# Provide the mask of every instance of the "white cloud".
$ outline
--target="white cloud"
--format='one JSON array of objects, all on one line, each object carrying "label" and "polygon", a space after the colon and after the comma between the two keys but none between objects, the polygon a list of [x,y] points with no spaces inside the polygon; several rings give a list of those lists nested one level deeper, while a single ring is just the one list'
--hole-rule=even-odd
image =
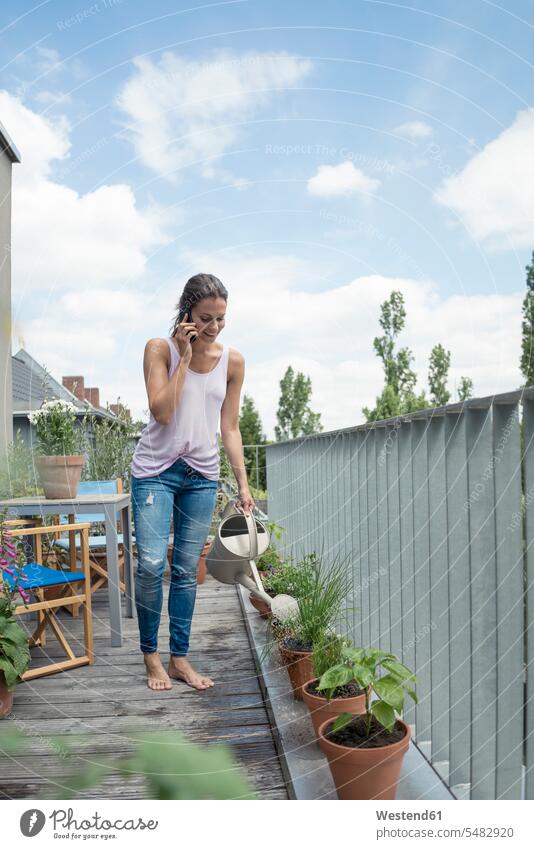
[{"label": "white cloud", "polygon": [[433,132],[432,127],[428,124],[418,120],[404,123],[396,127],[393,132],[399,135],[412,139],[427,138],[431,136]]},{"label": "white cloud", "polygon": [[317,173],[307,181],[308,194],[320,197],[333,197],[372,193],[379,187],[380,181],[366,175],[349,160],[335,166],[323,165],[319,167]]},{"label": "white cloud", "polygon": [[461,172],[445,179],[434,196],[436,200],[455,211],[476,240],[489,240],[489,245],[496,248],[531,247],[534,233],[534,131],[534,107],[518,113],[514,123],[473,157]]},{"label": "white cloud", "polygon": [[272,90],[289,88],[302,80],[311,70],[312,62],[281,52],[274,54],[251,52],[239,54],[227,49],[216,50],[209,61],[187,60],[170,51],[163,52],[159,62],[145,57],[134,58],[135,72],[119,93],[117,104],[130,120],[125,134],[131,139],[139,160],[152,170],[172,180],[179,169],[196,165],[203,177],[211,177],[219,171],[219,164],[205,160],[223,155],[237,140],[243,130],[237,125],[271,102],[277,92]]},{"label": "white cloud", "polygon": [[323,291],[310,291],[309,282],[321,274],[316,262],[290,255],[262,255],[233,251],[211,254],[182,250],[179,265],[187,270],[180,281],[166,282],[151,292],[134,292],[115,287],[65,293],[57,300],[44,304],[39,317],[22,323],[15,312],[15,328],[24,336],[27,350],[59,379],[64,374],[84,374],[87,385],[99,386],[102,404],[120,397],[136,417],[144,417],[147,402],[142,365],[144,345],[149,338],[167,336],[175,305],[187,277],[202,270],[218,275],[229,291],[226,325],[219,340],[244,353],[246,362],[244,390],[254,398],[268,436],[273,436],[280,381],[289,364],[312,378],[312,408],[321,413],[324,429],[349,426],[363,421],[362,406],[372,405],[383,384],[382,368],[373,350],[373,338],[381,332],[378,321],[380,306],[393,289],[401,289],[406,301],[407,323],[400,342],[413,350],[420,388],[427,385],[428,358],[433,345],[440,342],[452,351],[452,363],[449,386],[452,390],[462,374],[472,377],[479,397],[519,387],[520,325],[522,292],[508,295],[464,295],[442,296],[433,282],[373,275],[355,278]]},{"label": "white cloud", "polygon": [[453,390],[461,375],[472,376],[477,396],[515,389],[519,384],[521,293],[506,295],[467,295],[442,296],[434,283],[404,278],[387,277],[377,274],[356,278],[324,291],[309,291],[308,281],[317,279],[317,266],[307,260],[284,256],[249,256],[227,252],[212,256],[187,251],[182,260],[193,269],[202,269],[218,275],[229,291],[226,326],[219,339],[243,352],[246,360],[245,391],[252,395],[259,409],[266,432],[272,437],[279,394],[279,382],[289,364],[312,378],[312,409],[321,412],[325,430],[363,422],[362,406],[372,405],[383,384],[382,369],[373,349],[373,338],[381,332],[378,321],[380,306],[393,289],[401,289],[405,298],[408,321],[400,342],[413,350],[420,388],[427,387],[428,357],[433,346],[441,341],[452,353],[449,387]]},{"label": "white cloud", "polygon": [[13,167],[13,212],[12,233],[14,293],[40,290],[90,288],[138,277],[145,271],[149,252],[169,240],[163,231],[162,219],[156,209],[139,209],[131,187],[126,184],[105,185],[83,194],[51,179],[52,164],[70,161],[69,122],[63,117],[47,119],[28,108],[17,98],[4,91],[0,91],[0,110],[4,124],[21,152],[22,163]]}]

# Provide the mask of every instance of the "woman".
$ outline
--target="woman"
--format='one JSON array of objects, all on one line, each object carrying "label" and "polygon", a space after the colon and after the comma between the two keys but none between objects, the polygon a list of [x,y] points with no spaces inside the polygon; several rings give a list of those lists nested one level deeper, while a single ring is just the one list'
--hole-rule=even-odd
[{"label": "woman", "polygon": [[[240,394],[244,376],[244,358],[239,352],[216,340],[225,325],[227,291],[219,279],[211,274],[197,274],[188,280],[177,305],[178,314],[173,325],[170,338],[148,340],[144,354],[144,373],[151,417],[135,449],[132,464],[132,507],[138,557],[135,590],[135,599],[148,686],[156,691],[172,688],[171,678],[179,679],[199,690],[213,686],[213,679],[194,670],[187,659],[190,630],[196,595],[198,560],[207,537],[215,507],[220,468],[217,435],[219,416],[222,441],[239,486],[239,497],[235,504],[247,513],[255,506],[248,487],[239,422]],[[170,639],[170,659],[167,672],[156,649],[163,596],[163,575],[167,556],[171,514],[174,520],[174,536],[168,604]]]}]

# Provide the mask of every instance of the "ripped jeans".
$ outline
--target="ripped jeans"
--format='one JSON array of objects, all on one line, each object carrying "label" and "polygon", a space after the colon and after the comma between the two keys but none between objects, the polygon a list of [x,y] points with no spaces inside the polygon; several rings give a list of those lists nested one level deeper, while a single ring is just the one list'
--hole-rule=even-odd
[{"label": "ripped jeans", "polygon": [[218,481],[209,479],[188,465],[182,458],[178,458],[171,466],[158,475],[144,478],[131,478],[132,512],[138,556],[135,584],[135,599],[140,635],[140,647],[143,654],[156,652],[163,597],[163,576],[167,557],[171,515],[174,523],[174,536],[168,604],[171,655],[184,656],[188,653],[191,624],[196,597],[198,560],[208,535],[216,501]]}]

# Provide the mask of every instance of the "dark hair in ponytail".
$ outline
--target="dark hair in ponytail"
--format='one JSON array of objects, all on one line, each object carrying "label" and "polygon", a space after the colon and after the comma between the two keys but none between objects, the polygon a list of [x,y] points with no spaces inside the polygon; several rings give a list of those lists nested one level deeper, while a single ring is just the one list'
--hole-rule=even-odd
[{"label": "dark hair in ponytail", "polygon": [[211,274],[199,273],[190,278],[187,282],[178,302],[175,307],[178,313],[173,322],[170,334],[172,338],[176,334],[179,324],[183,319],[185,313],[191,309],[197,302],[207,297],[221,297],[227,300],[228,296],[227,290],[221,281],[215,276]]}]

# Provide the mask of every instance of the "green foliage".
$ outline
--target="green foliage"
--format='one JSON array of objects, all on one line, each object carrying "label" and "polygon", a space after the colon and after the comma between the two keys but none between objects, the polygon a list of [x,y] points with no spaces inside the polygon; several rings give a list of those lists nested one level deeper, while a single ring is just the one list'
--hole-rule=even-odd
[{"label": "green foliage", "polygon": [[311,379],[300,372],[295,375],[293,368],[289,365],[280,383],[281,391],[277,413],[277,424],[275,428],[275,436],[277,441],[293,438],[318,432],[323,430],[319,413],[315,413],[310,409],[311,386]]},{"label": "green foliage", "polygon": [[258,489],[266,489],[266,471],[265,448],[261,447],[266,444],[267,440],[262,428],[261,418],[252,398],[246,394],[244,394],[240,412],[239,427],[242,438],[244,449],[244,458],[249,484],[254,483]]},{"label": "green foliage", "polygon": [[262,580],[263,585],[266,591],[276,594],[288,594],[298,599],[309,592],[313,582],[313,568],[311,563],[307,557],[296,563],[291,559],[285,560],[280,560],[278,564],[272,564],[272,568],[268,569]]},{"label": "green foliage", "polygon": [[[383,335],[375,338],[373,344],[376,353],[382,362],[384,373],[384,387],[376,399],[374,408],[363,407],[362,411],[367,421],[377,421],[404,415],[418,410],[446,404],[450,399],[450,394],[446,387],[450,362],[450,353],[440,344],[435,345],[431,352],[429,368],[429,382],[430,398],[426,397],[424,388],[419,394],[416,390],[417,375],[412,369],[413,355],[409,348],[396,348],[398,338],[405,325],[406,314],[403,295],[396,289],[382,305],[379,322],[384,332]],[[471,393],[473,388],[472,380],[463,377],[461,391]]]},{"label": "green foliage", "polygon": [[[371,723],[373,715],[385,728],[391,731],[394,727],[397,714],[401,714],[404,708],[404,702],[407,694],[417,703],[417,698],[413,687],[416,677],[407,667],[402,664],[394,654],[375,649],[354,648],[346,645],[342,650],[342,661],[328,669],[322,676],[316,689],[324,691],[327,699],[331,698],[335,688],[354,681],[365,694],[365,715],[367,734],[371,734]],[[337,731],[353,720],[353,714],[343,713],[333,722],[332,733]],[[379,698],[371,703],[370,698],[371,690]],[[381,667],[385,674],[379,673]]]},{"label": "green foliage", "polygon": [[347,563],[348,558],[334,557],[330,564],[326,563],[323,555],[313,552],[304,558],[306,581],[302,588],[303,592],[297,597],[298,613],[294,620],[294,636],[305,643],[309,643],[314,647],[330,630],[335,620],[349,596],[352,588],[351,571]]},{"label": "green foliage", "polygon": [[431,351],[430,359],[428,380],[430,391],[430,401],[432,406],[445,406],[449,401],[451,396],[447,388],[448,373],[450,365],[451,354],[440,344],[436,344]]},{"label": "green foliage", "polygon": [[312,657],[312,663],[314,674],[317,678],[321,678],[327,670],[341,662],[342,658],[342,648],[350,644],[347,639],[335,633],[326,633],[319,638],[314,647]]},{"label": "green foliage", "polygon": [[[84,760],[83,769],[79,768],[81,756],[75,753],[68,738],[55,736],[48,739],[51,751],[62,755],[61,775],[54,776],[61,782],[61,796],[65,799],[75,799],[86,790],[99,785],[108,775],[122,775],[125,781],[133,777],[141,776],[144,780],[147,797],[162,800],[206,800],[210,799],[255,800],[257,796],[249,781],[235,760],[229,747],[221,745],[196,746],[177,731],[142,731],[133,727],[124,735],[137,740],[133,753],[122,756],[100,754]],[[13,756],[28,750],[29,736],[15,728],[0,727],[0,751]],[[48,792],[57,795],[57,782],[40,797],[45,799]],[[81,735],[82,739],[88,739],[88,735]]]},{"label": "green foliage", "polygon": [[47,456],[64,455],[71,455],[77,453],[78,444],[76,428],[76,406],[69,401],[58,399],[48,401],[44,401],[39,409],[34,411],[28,415],[28,419],[35,429],[36,444],[35,449],[36,453]]},{"label": "green foliage", "polygon": [[520,368],[527,387],[534,385],[534,252],[533,250],[531,261],[525,268],[527,273],[526,284],[527,291],[524,297],[522,308],[522,334]]},{"label": "green foliage", "polygon": [[459,402],[464,401],[473,396],[473,383],[472,379],[464,376],[460,376],[460,381],[457,392]]},{"label": "green foliage", "polygon": [[[27,635],[22,627],[16,620],[15,610],[17,606],[15,596],[20,594],[24,599],[28,598],[27,593],[19,588],[19,583],[25,576],[23,570],[25,561],[23,552],[10,533],[8,527],[4,524],[6,512],[4,509],[0,514],[0,670],[4,673],[6,684],[9,689],[13,688],[20,679],[21,675],[27,670],[30,660]],[[6,579],[8,575],[12,578],[13,584]]]},{"label": "green foliage", "polygon": [[122,478],[124,491],[130,491],[131,485],[131,464],[135,447],[135,436],[138,432],[138,423],[132,421],[128,413],[123,409],[119,408],[116,420],[98,419],[86,413],[83,418],[79,441],[80,453],[86,454],[86,460],[82,473],[82,480],[110,480],[118,478]]},{"label": "green foliage", "polygon": [[34,463],[34,455],[31,449],[27,447],[22,437],[20,429],[18,429],[14,440],[8,444],[7,449],[0,457],[0,498],[4,499],[28,496],[39,495],[43,492]]}]

